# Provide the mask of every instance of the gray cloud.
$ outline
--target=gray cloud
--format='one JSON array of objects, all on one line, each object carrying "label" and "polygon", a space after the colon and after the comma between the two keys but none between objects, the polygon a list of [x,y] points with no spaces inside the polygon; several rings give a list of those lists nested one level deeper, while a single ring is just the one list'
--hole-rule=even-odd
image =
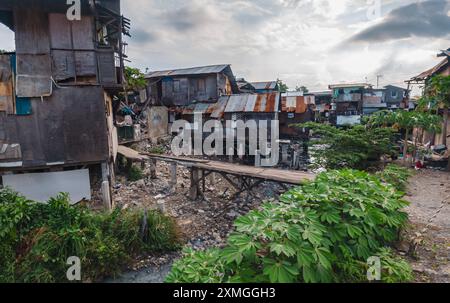
[{"label": "gray cloud", "polygon": [[158,39],[157,35],[155,33],[149,32],[143,29],[139,28],[135,28],[134,30],[133,28],[131,33],[133,42],[141,44],[151,43],[157,41]]},{"label": "gray cloud", "polygon": [[194,5],[190,4],[185,6],[180,7],[174,10],[170,10],[161,16],[161,20],[164,20],[164,23],[178,31],[183,32],[198,28],[205,24],[207,24],[210,22],[214,22],[214,17],[211,11],[210,11],[205,7],[198,5]]},{"label": "gray cloud", "polygon": [[421,37],[436,38],[449,36],[450,22],[450,16],[446,15],[450,7],[449,0],[430,0],[428,1],[415,3],[395,9],[387,15],[381,23],[373,26],[353,36],[349,41],[358,42],[381,42],[404,39],[414,37]]}]

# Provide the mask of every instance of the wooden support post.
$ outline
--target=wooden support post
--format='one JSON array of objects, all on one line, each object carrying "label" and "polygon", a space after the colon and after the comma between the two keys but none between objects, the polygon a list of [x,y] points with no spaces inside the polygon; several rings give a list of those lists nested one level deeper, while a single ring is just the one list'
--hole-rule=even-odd
[{"label": "wooden support post", "polygon": [[203,193],[203,196],[206,191],[206,172],[203,170],[201,170],[201,174],[202,186],[202,195]]},{"label": "wooden support post", "polygon": [[261,165],[261,154],[260,150],[256,150],[255,159],[255,167],[260,167]]},{"label": "wooden support post", "polygon": [[110,185],[109,181],[103,181],[101,186],[102,198],[104,206],[107,211],[111,211],[112,209],[112,201],[110,193]]},{"label": "wooden support post", "polygon": [[170,171],[171,179],[171,186],[174,188],[176,188],[177,182],[177,164],[175,163],[171,163]]},{"label": "wooden support post", "polygon": [[190,198],[192,200],[197,200],[199,192],[199,184],[198,186],[199,178],[199,172],[197,168],[191,168],[191,179]]},{"label": "wooden support post", "polygon": [[111,185],[110,181],[111,175],[110,166],[106,163],[102,163],[101,165],[102,175],[102,179],[101,188],[102,198],[104,206],[107,211],[111,211],[113,208],[113,204],[111,192]]},{"label": "wooden support post", "polygon": [[151,159],[150,162],[150,178],[152,179],[156,179],[157,177],[156,171],[157,165],[157,161],[155,159]]},{"label": "wooden support post", "polygon": [[210,181],[210,185],[215,186],[216,182],[216,175],[213,171],[212,173],[211,171],[209,181]]}]

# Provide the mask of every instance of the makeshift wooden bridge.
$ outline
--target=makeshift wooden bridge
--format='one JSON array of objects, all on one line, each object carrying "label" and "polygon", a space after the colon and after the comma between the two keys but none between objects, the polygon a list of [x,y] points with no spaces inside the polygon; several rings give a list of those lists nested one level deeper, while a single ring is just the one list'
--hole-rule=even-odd
[{"label": "makeshift wooden bridge", "polygon": [[[185,157],[177,157],[145,153],[140,153],[132,149],[125,146],[119,146],[118,153],[129,160],[135,162],[145,162],[149,161],[151,164],[151,178],[156,178],[156,165],[157,161],[162,161],[171,163],[171,186],[177,185],[177,165],[183,166],[189,169],[191,178],[190,195],[191,200],[195,200],[200,196],[204,197],[206,177],[211,176],[214,178],[214,173],[219,174],[226,180],[236,189],[235,198],[245,192],[251,195],[254,188],[265,182],[274,182],[286,187],[286,185],[299,185],[306,181],[315,180],[315,174],[305,172],[284,170],[271,168],[255,167],[217,161],[203,160]],[[233,177],[238,179],[233,181]]]}]

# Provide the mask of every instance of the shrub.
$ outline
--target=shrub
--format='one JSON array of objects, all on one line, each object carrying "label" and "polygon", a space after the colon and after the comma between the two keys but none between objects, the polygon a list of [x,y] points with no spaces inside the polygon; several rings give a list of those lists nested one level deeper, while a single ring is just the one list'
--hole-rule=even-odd
[{"label": "shrub", "polygon": [[95,213],[84,207],[70,206],[68,196],[63,194],[51,200],[46,204],[41,204],[30,201],[8,190],[1,190],[0,195],[0,260],[2,265],[0,269],[0,282],[66,282],[66,272],[68,268],[66,261],[69,256],[77,256],[81,259],[83,280],[96,280],[119,273],[122,268],[130,262],[134,254],[176,249],[179,245],[178,232],[173,220],[156,211],[127,211],[115,210],[112,214],[102,213]]},{"label": "shrub", "polygon": [[384,170],[377,173],[381,180],[385,182],[394,186],[397,190],[401,191],[405,191],[407,186],[408,180],[413,174],[412,170],[401,166],[390,164]]},{"label": "shrub", "polygon": [[367,128],[361,125],[344,128],[338,128],[328,125],[309,122],[298,126],[311,129],[315,137],[310,142],[310,153],[313,160],[313,167],[321,167],[329,169],[339,169],[344,168],[365,169],[368,161],[379,161],[380,157],[386,155],[395,156],[395,131],[387,128]]},{"label": "shrub", "polygon": [[[265,203],[260,210],[255,210],[235,221],[236,232],[229,237],[227,247],[219,252],[213,251],[191,253],[175,264],[167,282],[195,282],[200,281],[231,282],[354,282],[364,281],[366,276],[366,262],[369,257],[379,255],[382,251],[384,259],[393,258],[381,250],[397,239],[398,231],[406,224],[407,216],[402,210],[407,204],[393,186],[384,183],[377,177],[364,172],[349,170],[343,170],[320,174],[315,181],[289,191],[281,197],[279,203]],[[403,281],[408,275],[399,267],[389,275],[389,281]],[[200,267],[201,271],[195,274],[191,273],[192,267]]]},{"label": "shrub", "polygon": [[141,168],[137,167],[138,166],[133,165],[128,172],[128,179],[131,183],[132,182],[138,181],[144,178],[144,174]]},{"label": "shrub", "polygon": [[165,150],[164,147],[160,146],[154,146],[156,147],[152,147],[148,152],[151,154],[165,154]]}]

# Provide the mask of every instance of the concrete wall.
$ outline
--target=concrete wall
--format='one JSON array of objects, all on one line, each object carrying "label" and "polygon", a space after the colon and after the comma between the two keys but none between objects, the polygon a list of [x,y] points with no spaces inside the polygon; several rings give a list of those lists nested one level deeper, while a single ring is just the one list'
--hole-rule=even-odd
[{"label": "concrete wall", "polygon": [[150,139],[156,139],[160,137],[164,136],[168,134],[168,108],[163,106],[153,106],[148,109],[148,132]]}]

